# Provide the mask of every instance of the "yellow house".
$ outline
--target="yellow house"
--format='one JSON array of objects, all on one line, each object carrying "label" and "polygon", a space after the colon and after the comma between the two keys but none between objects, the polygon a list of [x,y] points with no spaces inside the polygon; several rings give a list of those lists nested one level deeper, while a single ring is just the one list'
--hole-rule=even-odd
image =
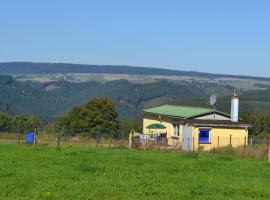
[{"label": "yellow house", "polygon": [[[230,145],[235,147],[247,144],[248,138],[248,129],[250,125],[244,122],[238,120],[238,101],[235,107],[233,96],[232,101],[232,108],[231,115],[209,108],[191,107],[187,106],[165,105],[143,110],[143,134],[154,134],[165,133],[167,137],[168,145],[179,145],[181,149],[186,151],[207,150],[214,148],[222,147]],[[152,130],[148,129],[149,125],[158,123],[161,124],[167,128],[160,130]]]}]

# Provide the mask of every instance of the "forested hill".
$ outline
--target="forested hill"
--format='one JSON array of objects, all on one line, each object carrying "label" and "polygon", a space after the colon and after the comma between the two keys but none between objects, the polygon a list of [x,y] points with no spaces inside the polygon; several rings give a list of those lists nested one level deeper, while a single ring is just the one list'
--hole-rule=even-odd
[{"label": "forested hill", "polygon": [[243,79],[266,80],[270,80],[270,78],[264,77],[239,76],[237,75],[227,75],[206,73],[191,71],[184,71],[164,69],[157,68],[139,67],[132,66],[110,65],[85,65],[79,64],[57,63],[43,63],[21,62],[8,62],[4,63],[0,63],[0,74],[37,74],[60,73],[96,73],[119,74],[131,74],[154,75],[179,76],[205,77],[210,78],[238,78]]},{"label": "forested hill", "polygon": [[[140,116],[141,109],[167,103],[171,104],[201,106],[205,107],[209,106],[208,99],[211,94],[218,94],[218,99],[217,108],[225,112],[230,112],[230,95],[234,89],[230,87],[218,85],[211,83],[205,84],[202,88],[201,84],[191,83],[177,83],[169,81],[160,81],[144,84],[140,84],[132,83],[126,80],[110,81],[105,83],[95,82],[74,83],[62,81],[48,83],[37,85],[33,82],[19,82],[15,80],[10,76],[1,75],[0,78],[0,111],[11,113],[24,113],[33,114],[43,119],[53,119],[62,114],[69,111],[73,107],[85,103],[91,99],[98,96],[106,97],[111,99],[115,102],[117,111],[120,117],[127,117],[132,118]],[[270,110],[270,89],[265,90],[253,91],[240,93],[240,112],[258,112]]]}]

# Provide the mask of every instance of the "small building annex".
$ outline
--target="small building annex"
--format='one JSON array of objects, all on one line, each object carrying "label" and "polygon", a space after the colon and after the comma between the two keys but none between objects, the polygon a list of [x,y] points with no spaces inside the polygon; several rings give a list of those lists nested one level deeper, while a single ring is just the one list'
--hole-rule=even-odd
[{"label": "small building annex", "polygon": [[[238,109],[239,99],[235,94],[231,101],[231,115],[211,108],[205,108],[184,106],[168,105],[164,105],[143,110],[143,130],[144,134],[156,134],[165,133],[168,141],[168,145],[180,145],[181,149],[186,151],[207,150],[214,148],[222,147],[230,145],[234,147],[247,144],[248,138],[248,132],[249,124],[238,119]],[[164,128],[162,130],[154,129],[152,130],[148,128],[152,124],[162,124]]]}]

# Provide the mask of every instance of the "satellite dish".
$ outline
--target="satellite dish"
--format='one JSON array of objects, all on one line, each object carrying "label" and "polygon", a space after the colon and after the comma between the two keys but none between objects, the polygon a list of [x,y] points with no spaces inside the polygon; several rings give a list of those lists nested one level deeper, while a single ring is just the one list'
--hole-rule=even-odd
[{"label": "satellite dish", "polygon": [[217,99],[216,95],[211,95],[210,99],[210,103],[213,107],[216,103]]},{"label": "satellite dish", "polygon": [[234,93],[233,96],[236,97],[237,97],[236,89],[234,89]]}]

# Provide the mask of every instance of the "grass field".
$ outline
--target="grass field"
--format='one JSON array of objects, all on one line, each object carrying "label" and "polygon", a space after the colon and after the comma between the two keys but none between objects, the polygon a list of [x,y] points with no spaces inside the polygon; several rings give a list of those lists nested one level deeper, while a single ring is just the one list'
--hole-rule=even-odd
[{"label": "grass field", "polygon": [[35,147],[23,145],[0,143],[0,199],[219,199],[269,199],[270,195],[270,163],[248,159],[243,159],[205,153],[198,154],[194,153],[165,152],[153,151],[140,151],[124,149],[97,149],[88,147],[70,146],[66,146],[59,150],[53,147]]},{"label": "grass field", "polygon": [[[117,74],[95,73],[66,73],[64,74],[74,78],[80,82],[96,81],[99,82],[103,83],[109,81],[120,80],[124,79],[129,81],[133,83],[143,83],[141,84],[149,83],[161,80],[187,81],[196,80],[202,80],[206,81],[209,79],[204,77],[181,76],[170,76],[154,75],[148,76],[150,75],[130,74]],[[16,80],[25,82],[26,81],[31,81],[40,82],[42,83],[55,81],[59,80],[55,77],[60,74],[58,73],[54,73],[56,74],[12,74],[12,75]]]},{"label": "grass field", "polygon": [[[73,77],[75,82],[85,82],[94,81],[98,82],[103,83],[110,81],[112,81],[124,79],[129,81],[133,83],[139,83],[144,84],[162,80],[167,80],[179,82],[188,81],[197,81],[206,82],[210,79],[205,77],[189,76],[174,76],[158,75],[154,75],[148,76],[150,75],[130,74],[117,74],[95,73],[66,73],[64,74],[70,76],[68,77]],[[218,78],[215,80],[222,81],[226,81],[226,85],[229,85],[238,89],[247,90],[255,90],[270,87],[270,81],[265,81],[248,79],[232,78]],[[59,73],[53,73],[49,74],[11,74],[17,81],[21,81],[23,82],[27,81],[31,81],[43,83],[55,81],[60,80],[56,78]]]}]

